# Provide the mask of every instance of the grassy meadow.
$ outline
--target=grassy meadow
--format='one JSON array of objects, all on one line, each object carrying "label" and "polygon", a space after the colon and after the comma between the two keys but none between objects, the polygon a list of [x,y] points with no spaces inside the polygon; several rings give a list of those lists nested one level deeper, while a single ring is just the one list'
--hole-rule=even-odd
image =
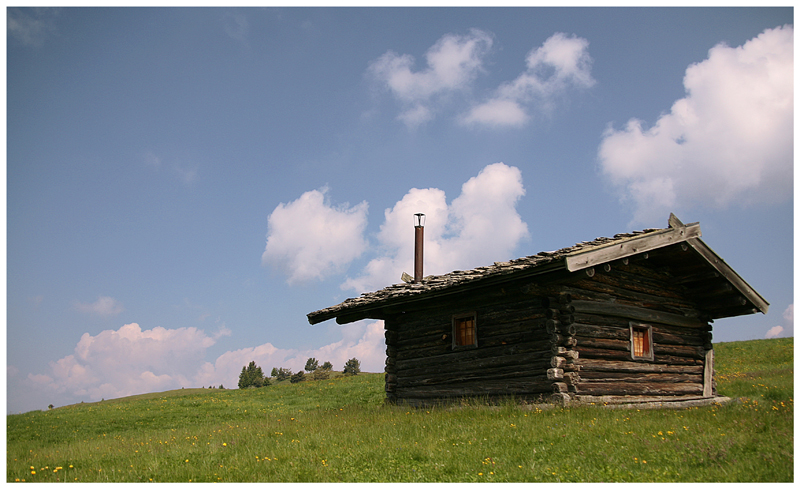
[{"label": "grassy meadow", "polygon": [[415,409],[384,404],[383,374],[367,374],[294,384],[283,382],[265,388],[240,390],[187,389],[7,416],[7,481],[37,482],[467,482],[718,482],[793,481],[793,338],[715,344],[718,392],[737,400],[729,404],[676,410],[627,410],[590,407],[537,409],[508,402],[496,407],[472,400],[459,407]]}]

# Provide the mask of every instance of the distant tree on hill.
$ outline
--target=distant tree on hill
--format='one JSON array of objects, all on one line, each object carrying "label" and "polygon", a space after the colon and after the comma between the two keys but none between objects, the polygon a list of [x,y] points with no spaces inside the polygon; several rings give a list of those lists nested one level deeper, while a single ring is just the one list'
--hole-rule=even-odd
[{"label": "distant tree on hill", "polygon": [[301,382],[305,380],[305,373],[301,370],[291,376],[290,381],[292,383],[296,383]]},{"label": "distant tree on hill", "polygon": [[278,376],[278,368],[276,367],[274,367],[271,372],[270,376],[274,378]]},{"label": "distant tree on hill", "polygon": [[327,361],[325,361],[321,368],[329,370],[333,370],[333,366],[331,362]]},{"label": "distant tree on hill", "polygon": [[269,380],[265,378],[261,368],[256,365],[254,361],[251,361],[247,367],[243,367],[239,379],[238,387],[242,389],[250,387],[262,387],[269,384]]},{"label": "distant tree on hill", "polygon": [[292,376],[292,373],[290,369],[281,367],[277,369],[273,369],[274,376],[276,380],[280,381],[288,379]]},{"label": "distant tree on hill", "polygon": [[305,367],[304,366],[306,372],[311,372],[315,371],[318,367],[319,363],[315,358],[312,357],[307,360]]},{"label": "distant tree on hill", "polygon": [[343,371],[344,375],[357,375],[360,371],[360,362],[355,357],[348,360],[345,364]]}]

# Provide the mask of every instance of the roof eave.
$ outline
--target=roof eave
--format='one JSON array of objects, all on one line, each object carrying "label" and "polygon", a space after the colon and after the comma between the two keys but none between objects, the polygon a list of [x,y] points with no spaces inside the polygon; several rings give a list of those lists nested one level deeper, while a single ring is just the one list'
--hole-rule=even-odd
[{"label": "roof eave", "polygon": [[686,239],[686,243],[693,249],[713,268],[744,296],[756,309],[764,314],[768,313],[769,303],[718,255],[699,238]]},{"label": "roof eave", "polygon": [[412,303],[434,299],[444,296],[458,293],[466,287],[482,287],[494,285],[498,283],[516,279],[549,273],[565,269],[565,263],[563,259],[556,259],[543,265],[526,269],[510,271],[506,273],[493,275],[437,290],[431,290],[419,293],[374,302],[366,304],[332,310],[323,310],[307,314],[308,321],[312,325],[334,318],[338,324],[345,324],[364,319],[384,319],[386,309],[404,306]]}]

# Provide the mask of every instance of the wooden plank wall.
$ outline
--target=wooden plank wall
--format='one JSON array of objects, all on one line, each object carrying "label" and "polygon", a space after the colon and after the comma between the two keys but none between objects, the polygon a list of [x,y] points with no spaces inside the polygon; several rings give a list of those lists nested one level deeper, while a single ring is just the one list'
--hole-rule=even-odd
[{"label": "wooden plank wall", "polygon": [[[386,369],[387,401],[421,405],[467,397],[495,398],[512,396],[521,399],[534,399],[553,392],[553,381],[546,375],[552,359],[550,336],[545,329],[546,309],[541,298],[521,293],[518,286],[474,293],[470,296],[448,301],[437,301],[435,307],[391,317],[385,320],[387,352]],[[477,314],[477,347],[452,348],[452,315],[473,312]]]},{"label": "wooden plank wall", "polygon": [[[574,307],[573,322],[580,379],[571,391],[574,399],[587,401],[596,396],[611,399],[622,396],[648,398],[702,397],[704,390],[704,367],[707,351],[711,349],[711,324],[700,316],[697,307],[666,270],[657,270],[647,266],[646,259],[616,263],[604,270],[596,271],[592,277],[585,274],[564,287],[562,293],[569,296],[567,303]],[[652,325],[654,360],[632,360],[630,349],[630,321]]]}]

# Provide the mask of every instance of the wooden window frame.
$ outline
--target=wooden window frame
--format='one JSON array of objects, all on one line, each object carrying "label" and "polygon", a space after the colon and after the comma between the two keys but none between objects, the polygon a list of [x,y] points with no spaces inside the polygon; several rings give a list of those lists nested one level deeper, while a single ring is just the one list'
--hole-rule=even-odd
[{"label": "wooden window frame", "polygon": [[[453,350],[460,349],[473,348],[477,348],[477,316],[476,312],[469,312],[471,313],[456,314],[452,316],[452,346]],[[460,344],[457,340],[459,336],[458,333],[458,325],[461,320],[472,320],[472,336],[473,342],[468,344]]]},{"label": "wooden window frame", "polygon": [[[654,361],[653,340],[652,325],[640,323],[630,322],[630,351],[632,360],[641,360]],[[640,343],[640,338],[643,343],[641,346],[636,343]],[[641,350],[639,354],[636,353]]]}]

